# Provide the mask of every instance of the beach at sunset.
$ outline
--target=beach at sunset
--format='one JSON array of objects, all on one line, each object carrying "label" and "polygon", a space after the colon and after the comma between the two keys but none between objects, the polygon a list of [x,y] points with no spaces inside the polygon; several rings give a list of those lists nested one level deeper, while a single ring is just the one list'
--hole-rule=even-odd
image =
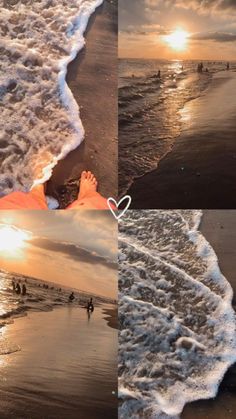
[{"label": "beach at sunset", "polygon": [[235,116],[236,110],[236,102],[234,93],[236,86],[236,15],[235,6],[231,4],[226,5],[221,2],[206,4],[193,1],[190,5],[183,1],[159,2],[155,3],[139,0],[131,9],[131,4],[121,0],[119,7],[119,189],[120,196],[128,193],[132,198],[132,207],[136,209],[148,208],[232,208],[236,205],[235,190],[235,165],[236,151],[234,139],[236,132]]},{"label": "beach at sunset", "polygon": [[102,418],[106,415],[115,419],[117,415],[117,381],[116,366],[117,334],[116,330],[109,327],[103,318],[102,306],[97,307],[89,319],[85,309],[67,305],[49,312],[34,312],[25,317],[17,319],[12,323],[0,329],[0,340],[4,339],[3,345],[12,345],[16,352],[1,354],[1,369],[0,391],[1,395],[0,414],[2,418],[13,418],[17,417],[38,418],[46,417],[55,418],[63,418],[67,416],[73,418]]},{"label": "beach at sunset", "polygon": [[[216,73],[210,85],[205,93],[197,99],[189,101],[179,112],[181,126],[178,136],[170,149],[160,160],[156,169],[135,180],[128,192],[133,197],[132,204],[134,208],[164,208],[168,209],[175,208],[236,208],[236,195],[235,191],[236,179],[235,167],[236,157],[235,139],[236,135],[236,102],[234,93],[236,89],[236,70]],[[152,190],[150,194],[150,184]]]},{"label": "beach at sunset", "polygon": [[108,416],[115,419],[117,414],[117,363],[116,359],[117,347],[117,303],[116,222],[109,213],[97,212],[96,217],[89,211],[81,211],[78,219],[78,213],[18,211],[7,212],[2,211],[0,215],[0,389],[1,396],[0,413],[1,418],[28,417],[34,419],[45,417],[60,418],[64,417],[93,419]]}]

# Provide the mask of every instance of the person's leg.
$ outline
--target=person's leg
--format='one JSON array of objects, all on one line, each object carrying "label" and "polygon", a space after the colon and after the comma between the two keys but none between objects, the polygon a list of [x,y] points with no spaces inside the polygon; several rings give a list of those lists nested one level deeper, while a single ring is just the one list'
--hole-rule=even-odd
[{"label": "person's leg", "polygon": [[44,185],[36,185],[31,191],[27,193],[21,192],[13,192],[6,196],[0,199],[0,210],[6,210],[13,209],[11,210],[22,209],[48,209],[46,198],[44,192]]},{"label": "person's leg", "polygon": [[[88,172],[84,171],[81,175],[80,184],[80,188],[77,200],[68,206],[67,209],[106,209],[110,209],[107,203],[107,199],[101,196],[97,191],[97,181],[94,175],[89,171]],[[116,209],[113,205],[114,211]]]},{"label": "person's leg", "polygon": [[40,208],[48,209],[48,207],[45,194],[45,189],[44,184],[41,184],[34,186],[29,193],[29,196],[36,202],[40,205]]}]

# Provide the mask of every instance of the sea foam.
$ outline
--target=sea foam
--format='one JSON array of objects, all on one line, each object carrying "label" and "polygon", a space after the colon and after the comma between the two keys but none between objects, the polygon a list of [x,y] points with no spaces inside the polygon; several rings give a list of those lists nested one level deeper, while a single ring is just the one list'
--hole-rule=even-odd
[{"label": "sea foam", "polygon": [[5,195],[14,190],[28,190],[35,184],[46,181],[51,175],[52,170],[58,160],[64,158],[66,154],[80,144],[84,136],[84,130],[79,115],[79,108],[66,82],[67,66],[76,56],[85,43],[84,34],[90,16],[104,0],[0,0],[0,52],[1,56],[0,73],[0,107],[1,111],[0,126],[0,195]]},{"label": "sea foam", "polygon": [[119,319],[120,323],[119,344],[119,378],[120,418],[130,417],[135,418],[167,419],[178,417],[186,403],[194,400],[215,397],[219,384],[228,368],[236,359],[236,347],[235,314],[232,307],[232,288],[220,271],[216,254],[210,245],[198,230],[201,218],[201,211],[142,211],[128,211],[119,223]]}]

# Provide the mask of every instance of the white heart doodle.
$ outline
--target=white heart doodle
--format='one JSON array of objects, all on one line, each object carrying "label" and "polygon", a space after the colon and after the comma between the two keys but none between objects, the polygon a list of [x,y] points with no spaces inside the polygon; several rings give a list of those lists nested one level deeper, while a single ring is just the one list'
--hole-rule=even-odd
[{"label": "white heart doodle", "polygon": [[[131,203],[132,198],[128,195],[127,195],[122,198],[121,198],[119,202],[117,203],[115,199],[110,197],[107,199],[107,203],[114,217],[118,220],[123,216],[128,209]],[[116,207],[118,211],[119,207],[123,201],[128,200],[126,205],[124,209],[118,213],[116,213],[114,209],[111,206],[111,204],[114,204]]]}]

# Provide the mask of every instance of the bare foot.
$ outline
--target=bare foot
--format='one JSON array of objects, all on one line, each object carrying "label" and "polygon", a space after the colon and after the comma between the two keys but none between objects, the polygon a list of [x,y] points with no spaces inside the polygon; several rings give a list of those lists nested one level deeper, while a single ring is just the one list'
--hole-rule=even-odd
[{"label": "bare foot", "polygon": [[97,181],[94,175],[89,171],[83,171],[81,175],[80,183],[80,187],[78,197],[78,199],[83,199],[88,197],[94,194],[97,190]]}]

